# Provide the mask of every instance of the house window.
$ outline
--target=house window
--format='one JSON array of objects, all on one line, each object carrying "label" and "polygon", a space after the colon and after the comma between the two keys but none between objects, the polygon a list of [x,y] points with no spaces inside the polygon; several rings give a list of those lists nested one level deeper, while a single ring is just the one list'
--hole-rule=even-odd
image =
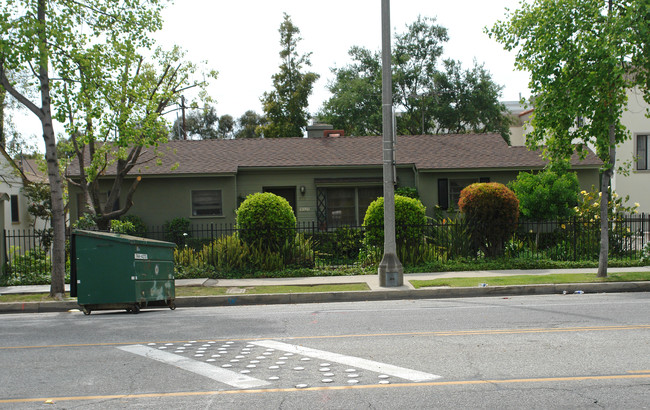
[{"label": "house window", "polygon": [[490,183],[490,177],[482,177],[480,178],[452,179],[442,178],[438,179],[438,206],[443,209],[457,208],[461,191],[466,187],[474,183],[480,182],[481,183]]},{"label": "house window", "polygon": [[221,190],[196,190],[191,192],[192,198],[192,216],[222,216],[222,194]]},{"label": "house window", "polygon": [[648,170],[648,135],[636,135],[636,158],[637,170]]},{"label": "house window", "polygon": [[367,208],[374,200],[383,195],[383,188],[380,186],[372,186],[368,187],[330,187],[318,189],[318,208],[319,224],[325,222],[327,228],[334,228],[342,226],[358,226],[362,224]]},{"label": "house window", "polygon": [[18,196],[16,195],[11,195],[10,199],[11,211],[11,222],[16,223],[20,222],[19,213],[19,203]]}]

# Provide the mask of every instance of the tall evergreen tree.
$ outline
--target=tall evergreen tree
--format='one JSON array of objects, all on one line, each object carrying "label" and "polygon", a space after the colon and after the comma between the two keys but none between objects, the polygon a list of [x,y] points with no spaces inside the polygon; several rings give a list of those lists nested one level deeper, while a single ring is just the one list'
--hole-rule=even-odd
[{"label": "tall evergreen tree", "polygon": [[302,39],[299,35],[300,31],[292,22],[289,16],[285,12],[284,20],[279,29],[281,49],[280,54],[281,62],[279,72],[273,75],[274,90],[265,93],[261,99],[267,123],[260,128],[265,138],[292,137],[302,137],[304,130],[307,125],[310,116],[307,110],[309,96],[312,92],[315,81],[319,78],[318,74],[302,71],[304,66],[310,66],[310,53],[300,55],[297,50],[298,42]]}]

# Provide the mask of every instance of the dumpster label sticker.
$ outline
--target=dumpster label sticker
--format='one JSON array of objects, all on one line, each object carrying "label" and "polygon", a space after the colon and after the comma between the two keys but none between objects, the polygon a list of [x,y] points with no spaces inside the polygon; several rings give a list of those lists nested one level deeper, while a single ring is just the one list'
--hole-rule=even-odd
[{"label": "dumpster label sticker", "polygon": [[140,253],[135,253],[135,259],[138,260],[147,260],[149,255]]}]

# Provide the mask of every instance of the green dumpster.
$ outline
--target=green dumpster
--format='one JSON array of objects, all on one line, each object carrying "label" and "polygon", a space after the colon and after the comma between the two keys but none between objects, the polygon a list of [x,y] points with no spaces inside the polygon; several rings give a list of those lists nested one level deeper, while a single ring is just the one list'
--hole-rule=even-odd
[{"label": "green dumpster", "polygon": [[85,314],[89,315],[92,310],[125,309],[130,312],[138,313],[142,307],[155,306],[166,306],[175,310],[175,291],[173,261],[173,252],[176,245],[172,243],[119,234],[92,231],[74,230],[71,236],[71,296],[76,296],[79,304]]}]

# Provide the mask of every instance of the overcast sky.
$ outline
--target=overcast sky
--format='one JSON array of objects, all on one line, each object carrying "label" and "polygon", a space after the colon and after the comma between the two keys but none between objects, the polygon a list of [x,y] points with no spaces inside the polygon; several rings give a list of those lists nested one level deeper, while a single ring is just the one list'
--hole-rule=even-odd
[{"label": "overcast sky", "polygon": [[[187,58],[193,61],[207,60],[210,68],[219,71],[219,77],[211,85],[209,92],[217,101],[216,109],[219,115],[229,114],[236,118],[250,109],[262,114],[260,98],[264,92],[272,89],[272,75],[278,71],[280,46],[278,31],[285,11],[301,32],[302,41],[298,45],[298,53],[312,52],[310,70],[321,75],[310,99],[309,111],[314,114],[330,96],[325,86],[333,77],[329,68],[346,66],[350,61],[348,53],[351,46],[358,45],[373,50],[381,50],[381,0],[331,0],[324,2],[304,0],[177,0],[163,12],[165,25],[162,31],[154,34],[160,45],[168,48],[175,43],[188,51]],[[504,18],[506,8],[517,9],[520,0],[457,0],[447,1],[425,0],[392,0],[391,5],[391,18],[392,34],[405,32],[406,24],[412,23],[419,15],[437,18],[437,23],[447,28],[450,39],[445,45],[444,57],[463,61],[464,68],[471,68],[474,58],[490,71],[495,82],[504,86],[502,101],[518,100],[520,95],[527,97],[528,74],[514,70],[514,54],[504,51],[502,46],[483,33],[483,29]],[[38,121],[31,113],[27,118],[36,125],[31,132],[41,136]]]}]

